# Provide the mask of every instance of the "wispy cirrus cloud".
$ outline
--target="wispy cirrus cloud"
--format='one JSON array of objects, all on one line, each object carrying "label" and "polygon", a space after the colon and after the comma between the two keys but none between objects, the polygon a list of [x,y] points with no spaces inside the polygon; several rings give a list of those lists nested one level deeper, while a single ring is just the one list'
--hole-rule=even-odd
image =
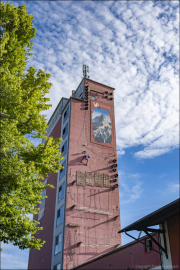
[{"label": "wispy cirrus cloud", "polygon": [[180,186],[180,185],[173,181],[172,181],[170,182],[169,182],[165,184],[166,188],[165,189],[161,191],[162,195],[167,196],[167,194],[175,194],[173,195],[177,194],[179,198]]},{"label": "wispy cirrus cloud", "polygon": [[175,183],[171,183],[170,185],[169,183],[168,190],[169,191],[173,193],[178,193],[179,195],[180,189],[180,185]]},{"label": "wispy cirrus cloud", "polygon": [[125,153],[125,151],[121,149],[118,149],[117,152],[118,157],[124,155]]},{"label": "wispy cirrus cloud", "polygon": [[25,250],[23,251],[13,245],[14,244],[9,243],[8,245],[3,243],[1,243],[2,252],[1,253],[1,260],[2,264],[1,265],[2,269],[27,269],[28,261],[29,250]]},{"label": "wispy cirrus cloud", "polygon": [[141,198],[143,191],[143,182],[144,181],[140,180],[141,176],[140,174],[125,174],[124,171],[118,171],[119,176],[120,194],[120,199],[121,205],[131,203],[135,201],[140,198]]}]

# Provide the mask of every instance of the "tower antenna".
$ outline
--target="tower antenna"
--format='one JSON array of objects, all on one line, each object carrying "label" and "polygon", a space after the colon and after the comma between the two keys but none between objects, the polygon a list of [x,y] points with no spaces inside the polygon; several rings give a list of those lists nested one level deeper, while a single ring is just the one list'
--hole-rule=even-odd
[{"label": "tower antenna", "polygon": [[84,64],[83,65],[83,74],[84,78],[90,78],[90,76],[88,76],[89,70],[89,66],[88,66]]}]

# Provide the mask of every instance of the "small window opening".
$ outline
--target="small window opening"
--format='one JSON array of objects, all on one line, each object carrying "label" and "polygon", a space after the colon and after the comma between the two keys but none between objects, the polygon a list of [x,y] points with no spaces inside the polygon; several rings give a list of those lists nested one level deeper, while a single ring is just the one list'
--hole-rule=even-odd
[{"label": "small window opening", "polygon": [[61,150],[62,157],[63,155],[64,157],[67,152],[67,140],[62,147]]},{"label": "small window opening", "polygon": [[64,114],[64,120],[63,122],[64,124],[69,115],[69,107],[68,107]]},{"label": "small window opening", "polygon": [[62,238],[62,233],[61,233],[56,237],[55,244],[55,255],[60,252],[61,252],[61,248]]},{"label": "small window opening", "polygon": [[58,201],[59,203],[60,201],[60,200],[64,198],[65,190],[65,183],[63,183],[59,188]]},{"label": "small window opening", "polygon": [[54,270],[60,270],[61,268],[61,264],[60,263],[56,265],[55,265],[53,269]]},{"label": "small window opening", "polygon": [[68,133],[68,122],[63,130],[63,134],[62,137],[63,141]]},{"label": "small window opening", "polygon": [[62,165],[64,168],[61,168],[60,171],[60,181],[62,179],[65,174],[66,166],[66,159]]},{"label": "small window opening", "polygon": [[57,227],[63,222],[64,208],[64,204],[57,212]]},{"label": "small window opening", "polygon": [[150,239],[146,239],[146,246],[147,244],[146,248],[146,252],[148,252],[152,250],[152,240]]}]

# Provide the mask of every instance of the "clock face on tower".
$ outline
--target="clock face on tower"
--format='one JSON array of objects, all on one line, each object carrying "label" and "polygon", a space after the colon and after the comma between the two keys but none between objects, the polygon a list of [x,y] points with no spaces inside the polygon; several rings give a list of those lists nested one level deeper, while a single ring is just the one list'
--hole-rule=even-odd
[{"label": "clock face on tower", "polygon": [[107,146],[112,147],[113,142],[112,141],[112,111],[111,106],[106,105],[95,101],[91,101],[91,142],[96,143]]}]

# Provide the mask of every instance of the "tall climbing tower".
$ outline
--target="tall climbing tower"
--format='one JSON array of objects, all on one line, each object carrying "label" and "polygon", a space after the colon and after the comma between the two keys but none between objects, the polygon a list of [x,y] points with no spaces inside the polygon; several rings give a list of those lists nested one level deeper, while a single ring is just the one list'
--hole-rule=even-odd
[{"label": "tall climbing tower", "polygon": [[[34,250],[30,250],[28,269],[70,269],[102,254],[112,250],[121,245],[121,239],[119,234],[117,233],[120,229],[120,218],[119,197],[117,159],[114,106],[114,88],[105,85],[94,81],[87,76],[88,68],[83,66],[84,76],[76,91],[72,91],[72,96],[68,99],[62,98],[50,119],[48,125],[47,136],[62,137],[63,141],[60,146],[60,150],[64,158],[61,162],[64,168],[60,170],[58,174],[51,173],[44,183],[54,184],[55,189],[47,189],[42,192],[49,197],[42,201],[39,207],[39,214],[34,216],[34,219],[39,221],[44,230],[39,232],[36,236],[46,241],[46,244],[42,247],[40,251]],[[90,159],[82,158],[85,156],[90,156]]]}]

